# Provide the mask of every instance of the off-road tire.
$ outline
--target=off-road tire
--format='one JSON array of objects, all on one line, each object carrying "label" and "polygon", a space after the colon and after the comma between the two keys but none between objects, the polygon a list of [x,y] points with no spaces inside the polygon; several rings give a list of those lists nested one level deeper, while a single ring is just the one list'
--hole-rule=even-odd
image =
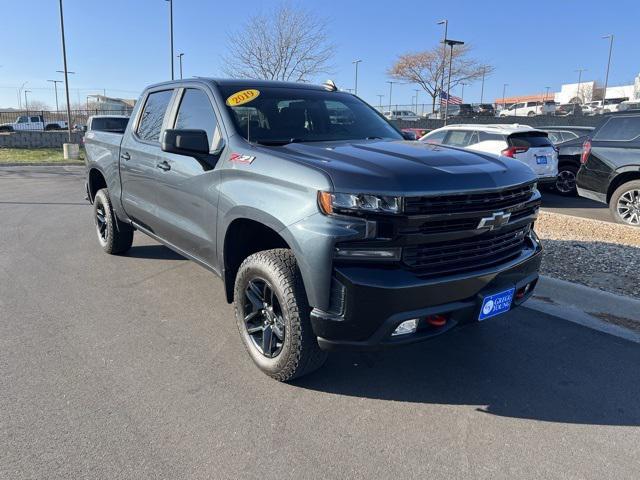
[{"label": "off-road tire", "polygon": [[[96,193],[93,204],[94,210],[94,220],[99,243],[103,250],[109,254],[118,254],[128,251],[132,245],[134,231],[131,226],[117,219],[112,207],[108,191],[105,187]],[[101,224],[100,218],[104,218],[104,224]]]},{"label": "off-road tire", "polygon": [[[273,249],[256,253],[246,258],[241,265],[236,276],[234,292],[235,315],[239,333],[250,356],[258,368],[271,377],[282,382],[289,381],[307,374],[321,367],[325,362],[327,354],[319,348],[317,339],[312,330],[309,316],[310,310],[301,275],[293,253],[287,249]],[[245,292],[250,282],[258,279],[268,282],[277,298],[281,310],[285,328],[285,333],[280,352],[273,358],[266,357],[255,345],[245,326],[246,304]]]}]

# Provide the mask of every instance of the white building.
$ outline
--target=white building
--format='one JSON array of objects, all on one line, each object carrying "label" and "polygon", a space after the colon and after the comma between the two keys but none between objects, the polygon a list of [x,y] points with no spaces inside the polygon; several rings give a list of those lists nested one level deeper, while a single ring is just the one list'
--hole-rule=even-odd
[{"label": "white building", "polygon": [[[554,100],[558,103],[571,103],[577,100],[580,103],[592,101],[595,93],[596,98],[600,98],[603,86],[597,85],[595,81],[586,81],[578,83],[562,84],[560,92],[554,93]],[[640,73],[635,79],[633,84],[617,86],[607,86],[606,97],[608,99],[619,98],[627,98],[630,100],[640,100]]]}]

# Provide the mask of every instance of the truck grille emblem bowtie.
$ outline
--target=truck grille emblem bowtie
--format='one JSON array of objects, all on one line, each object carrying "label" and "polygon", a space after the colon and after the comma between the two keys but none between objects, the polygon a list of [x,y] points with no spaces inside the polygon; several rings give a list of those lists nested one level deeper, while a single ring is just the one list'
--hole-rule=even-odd
[{"label": "truck grille emblem bowtie", "polygon": [[479,229],[485,229],[492,230],[503,226],[508,224],[511,214],[512,213],[498,212],[494,212],[491,217],[486,217],[482,218],[476,228]]}]

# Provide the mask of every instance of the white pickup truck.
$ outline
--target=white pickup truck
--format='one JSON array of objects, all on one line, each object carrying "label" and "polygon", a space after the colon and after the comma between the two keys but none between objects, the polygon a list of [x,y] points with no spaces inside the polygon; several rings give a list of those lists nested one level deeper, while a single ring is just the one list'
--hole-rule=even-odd
[{"label": "white pickup truck", "polygon": [[67,121],[46,121],[42,115],[24,115],[19,117],[12,123],[6,123],[0,124],[0,131],[39,131],[62,130],[67,128]]}]

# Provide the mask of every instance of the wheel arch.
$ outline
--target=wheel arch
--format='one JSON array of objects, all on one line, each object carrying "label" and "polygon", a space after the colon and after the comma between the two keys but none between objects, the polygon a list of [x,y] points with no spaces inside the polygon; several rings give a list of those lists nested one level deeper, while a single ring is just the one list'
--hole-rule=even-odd
[{"label": "wheel arch", "polygon": [[88,177],[88,189],[89,199],[92,204],[96,194],[99,190],[103,188],[107,188],[107,184],[105,174],[97,168],[93,167],[89,170]]},{"label": "wheel arch", "polygon": [[609,203],[614,192],[622,185],[628,182],[635,180],[640,180],[640,166],[635,166],[633,167],[629,167],[619,172],[611,181],[607,190],[607,198],[606,196],[607,203]]}]

